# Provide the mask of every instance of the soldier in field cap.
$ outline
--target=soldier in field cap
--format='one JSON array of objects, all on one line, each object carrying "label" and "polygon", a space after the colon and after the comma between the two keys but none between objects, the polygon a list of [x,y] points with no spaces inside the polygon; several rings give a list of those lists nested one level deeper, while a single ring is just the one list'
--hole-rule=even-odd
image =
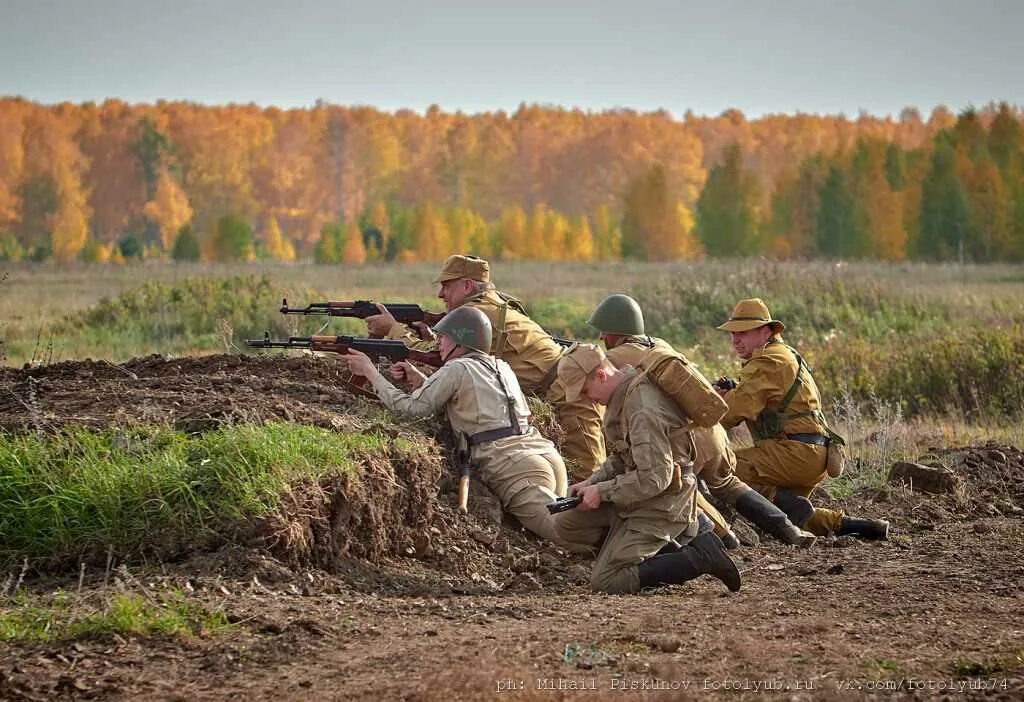
[{"label": "soldier in field cap", "polygon": [[889,525],[885,520],[849,518],[839,511],[813,507],[806,496],[830,474],[839,475],[844,441],[830,429],[823,414],[820,394],[809,367],[797,351],[784,342],[781,335],[786,325],[772,317],[766,304],[759,298],[739,300],[727,321],[717,328],[731,333],[733,349],[744,362],[738,380],[720,379],[716,384],[729,408],[721,423],[728,428],[745,421],[756,446],[737,450],[737,477],[773,500],[798,525],[817,535],[853,535],[868,539],[886,539]]},{"label": "soldier in field cap", "polygon": [[600,549],[590,578],[593,590],[611,593],[633,593],[645,588],[685,582],[707,573],[719,579],[732,591],[740,589],[740,575],[718,536],[711,532],[699,533],[694,470],[695,450],[690,432],[681,429],[688,421],[678,405],[649,378],[631,366],[616,368],[598,346],[581,343],[569,350],[559,367],[558,376],[569,398],[586,397],[607,407],[602,425],[610,454],[599,470],[586,479],[570,486],[569,494],[582,498],[577,508],[555,515],[555,532],[563,542]]},{"label": "soldier in field cap", "polygon": [[[586,397],[567,398],[564,388],[557,378],[557,369],[565,349],[554,341],[548,333],[529,317],[523,304],[517,299],[496,290],[491,281],[490,266],[486,260],[472,255],[452,255],[445,261],[435,282],[439,285],[438,295],[448,311],[464,306],[471,306],[484,312],[494,329],[490,352],[510,365],[524,390],[550,402],[566,435],[561,449],[571,474],[576,477],[586,477],[600,465],[606,455],[601,430],[601,412],[598,406]],[[381,307],[381,314],[366,319],[370,334],[401,339],[411,346],[421,349],[434,348],[434,340],[413,335]]]}]

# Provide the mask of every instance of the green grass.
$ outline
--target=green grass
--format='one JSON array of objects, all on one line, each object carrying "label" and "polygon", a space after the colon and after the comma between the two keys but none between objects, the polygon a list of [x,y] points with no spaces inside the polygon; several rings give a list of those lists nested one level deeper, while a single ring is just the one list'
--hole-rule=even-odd
[{"label": "green grass", "polygon": [[20,563],[25,557],[40,567],[88,561],[102,561],[109,551],[121,556],[154,550],[160,556],[223,539],[240,520],[272,512],[296,481],[340,474],[353,470],[360,453],[387,449],[387,439],[377,434],[340,433],[306,425],[229,426],[197,436],[164,429],[90,431],[76,428],[56,434],[0,434],[0,564]]},{"label": "green grass", "polygon": [[40,601],[33,601],[20,592],[14,605],[0,609],[0,642],[45,642],[97,637],[112,634],[144,636],[158,635],[187,637],[229,632],[234,628],[223,609],[209,610],[186,599],[181,592],[164,592],[156,598],[145,598],[134,593],[117,594],[97,607],[72,606],[66,593],[58,592]]}]

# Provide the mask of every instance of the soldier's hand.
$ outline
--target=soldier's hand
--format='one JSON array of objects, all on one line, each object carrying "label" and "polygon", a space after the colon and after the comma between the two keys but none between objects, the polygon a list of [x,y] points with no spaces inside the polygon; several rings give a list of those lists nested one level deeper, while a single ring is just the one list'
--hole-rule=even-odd
[{"label": "soldier's hand", "polygon": [[422,340],[431,340],[435,337],[429,326],[424,322],[412,322],[409,326],[411,327],[418,337]]},{"label": "soldier's hand", "polygon": [[580,493],[590,484],[588,480],[584,480],[573,484],[568,487],[567,492],[567,497],[573,497]]},{"label": "soldier's hand", "polygon": [[408,361],[399,361],[391,366],[389,372],[392,378],[399,381],[405,380],[415,389],[421,386],[427,377]]},{"label": "soldier's hand", "polygon": [[577,508],[584,511],[590,511],[596,509],[600,506],[602,500],[600,495],[599,488],[595,485],[588,485],[581,491],[582,500]]},{"label": "soldier's hand", "polygon": [[735,380],[724,376],[719,378],[712,383],[713,386],[720,395],[723,395],[736,388],[737,384]]},{"label": "soldier's hand", "polygon": [[365,377],[369,377],[376,372],[376,368],[372,360],[365,354],[359,351],[352,349],[348,349],[345,354],[339,356],[346,364],[350,373]]},{"label": "soldier's hand", "polygon": [[373,337],[385,338],[397,322],[391,313],[380,303],[375,303],[378,310],[378,314],[369,316],[364,320],[367,326],[368,334]]}]

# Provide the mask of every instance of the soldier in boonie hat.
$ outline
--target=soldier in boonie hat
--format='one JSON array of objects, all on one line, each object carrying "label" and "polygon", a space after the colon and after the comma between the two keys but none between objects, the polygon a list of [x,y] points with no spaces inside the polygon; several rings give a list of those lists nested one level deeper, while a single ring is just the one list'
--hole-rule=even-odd
[{"label": "soldier in boonie hat", "polygon": [[785,325],[780,321],[772,318],[767,306],[762,299],[758,298],[742,299],[736,304],[730,317],[727,321],[718,327],[718,329],[733,332],[740,332],[752,330],[767,325],[771,326],[773,333],[778,334],[785,330]]},{"label": "soldier in boonie hat", "polygon": [[733,349],[744,362],[738,380],[720,378],[715,384],[729,408],[720,423],[727,429],[745,422],[755,442],[755,446],[736,450],[736,475],[744,482],[773,501],[797,525],[816,535],[852,535],[867,539],[887,539],[889,523],[884,520],[846,517],[841,510],[815,508],[807,497],[813,488],[827,478],[840,475],[845,451],[845,440],[830,429],[822,410],[822,400],[810,368],[798,352],[782,340],[783,322],[773,319],[763,299],[753,298],[738,301],[727,321],[717,328],[731,333]]}]

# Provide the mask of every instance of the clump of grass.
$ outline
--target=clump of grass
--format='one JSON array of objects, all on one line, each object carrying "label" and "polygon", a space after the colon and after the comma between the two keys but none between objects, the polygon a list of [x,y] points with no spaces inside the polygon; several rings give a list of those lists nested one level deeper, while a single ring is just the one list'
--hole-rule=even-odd
[{"label": "clump of grass", "polygon": [[953,295],[937,296],[934,290],[896,285],[892,275],[868,275],[858,269],[820,265],[789,265],[740,263],[732,275],[677,277],[664,279],[637,289],[636,296],[644,311],[650,332],[678,344],[692,345],[718,333],[714,328],[727,318],[734,304],[741,298],[760,297],[766,301],[774,317],[786,322],[786,339],[801,345],[819,343],[831,338],[880,339],[916,331],[943,329],[950,319],[961,318],[976,323],[979,318],[1005,318],[1009,313],[1016,319],[1024,319],[1024,308],[995,303],[989,296],[968,297]]},{"label": "clump of grass", "polygon": [[85,561],[100,562],[110,552],[123,556],[134,553],[173,553],[224,538],[238,520],[271,513],[296,481],[341,474],[353,469],[357,452],[385,449],[386,439],[378,434],[341,433],[308,426],[273,424],[228,426],[197,436],[161,428],[93,431],[72,428],[58,434],[0,435],[0,565],[20,562],[25,558],[42,567]]},{"label": "clump of grass", "polygon": [[[119,360],[147,353],[181,353],[198,350],[244,349],[244,339],[261,337],[265,331],[284,336],[296,333],[300,320],[279,314],[282,297],[318,298],[322,296],[307,289],[284,290],[265,275],[238,275],[226,278],[195,277],[173,284],[153,281],[122,293],[115,298],[105,298],[82,313],[67,316],[47,329],[45,333],[61,356],[85,356],[94,354],[104,358]],[[23,339],[13,355],[27,355]]]},{"label": "clump of grass", "polygon": [[58,591],[47,601],[33,602],[21,592],[12,606],[0,610],[0,642],[28,641],[43,642],[95,637],[113,634],[142,636],[159,635],[187,637],[221,633],[234,629],[225,612],[219,608],[210,610],[187,600],[179,590],[164,592],[157,597],[146,598],[134,593],[118,593],[98,606],[72,605],[66,593]]},{"label": "clump of grass", "polygon": [[925,334],[881,345],[862,340],[851,340],[819,355],[821,359],[816,368],[826,387],[845,389],[857,402],[868,402],[877,397],[883,401],[898,403],[907,416],[961,414],[969,418],[996,417],[1019,417],[1024,410],[1024,327],[1016,325],[1008,327],[980,328],[938,338]]}]

